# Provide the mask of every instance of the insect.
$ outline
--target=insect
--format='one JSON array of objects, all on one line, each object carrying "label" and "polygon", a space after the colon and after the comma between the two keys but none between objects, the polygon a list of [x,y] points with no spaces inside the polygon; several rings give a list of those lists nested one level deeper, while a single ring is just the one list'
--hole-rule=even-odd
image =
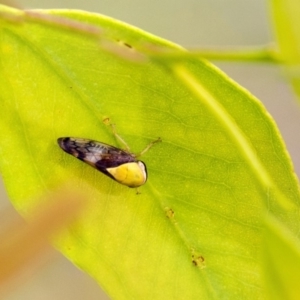
[{"label": "insect", "polygon": [[147,181],[147,169],[145,163],[136,159],[150,149],[154,144],[162,140],[159,138],[148,145],[143,151],[138,154],[134,154],[130,152],[129,148],[122,138],[117,135],[113,127],[113,132],[118,139],[126,145],[126,151],[118,148],[98,141],[88,139],[71,137],[62,137],[57,140],[60,147],[66,152],[85,162],[116,181],[131,188],[137,188],[142,185]]}]

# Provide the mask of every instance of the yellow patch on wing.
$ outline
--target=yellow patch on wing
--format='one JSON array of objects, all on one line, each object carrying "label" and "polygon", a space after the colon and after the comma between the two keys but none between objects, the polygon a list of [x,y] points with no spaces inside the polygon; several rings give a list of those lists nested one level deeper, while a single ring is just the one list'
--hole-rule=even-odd
[{"label": "yellow patch on wing", "polygon": [[120,183],[129,187],[138,187],[142,185],[146,182],[147,178],[147,174],[143,163],[139,161],[135,162],[125,163],[117,167],[111,168],[107,168],[107,170],[114,178],[114,179]]}]

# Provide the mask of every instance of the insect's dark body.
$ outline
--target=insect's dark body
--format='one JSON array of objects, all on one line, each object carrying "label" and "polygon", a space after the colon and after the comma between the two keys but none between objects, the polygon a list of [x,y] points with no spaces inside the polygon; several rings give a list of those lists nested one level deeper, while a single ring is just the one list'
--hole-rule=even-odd
[{"label": "insect's dark body", "polygon": [[[58,141],[59,146],[66,152],[89,164],[111,178],[117,181],[119,181],[107,171],[108,169],[117,167],[124,164],[132,162],[139,162],[134,155],[123,150],[107,144],[100,142],[79,138],[63,137],[65,138],[59,138]],[[143,164],[146,172],[146,167],[144,163]]]}]

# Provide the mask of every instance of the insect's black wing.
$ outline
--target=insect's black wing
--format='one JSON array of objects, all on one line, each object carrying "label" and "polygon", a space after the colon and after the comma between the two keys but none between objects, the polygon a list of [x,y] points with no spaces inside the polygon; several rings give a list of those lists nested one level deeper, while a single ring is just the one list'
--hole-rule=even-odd
[{"label": "insect's black wing", "polygon": [[59,146],[66,152],[89,164],[100,171],[111,177],[108,173],[106,169],[118,166],[128,162],[135,162],[136,160],[134,156],[127,152],[123,150],[107,144],[88,139],[68,137],[60,138],[59,137],[58,142]]}]

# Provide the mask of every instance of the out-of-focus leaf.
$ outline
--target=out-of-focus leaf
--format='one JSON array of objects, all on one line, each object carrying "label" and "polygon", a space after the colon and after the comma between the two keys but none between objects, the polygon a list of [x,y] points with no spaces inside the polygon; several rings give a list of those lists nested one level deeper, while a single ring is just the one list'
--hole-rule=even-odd
[{"label": "out-of-focus leaf", "polygon": [[299,97],[300,93],[300,67],[299,69],[300,61],[300,4],[298,0],[271,0],[270,3],[272,19],[273,19],[274,29],[276,37],[280,60],[284,63],[287,71],[287,74],[295,90]]},{"label": "out-of-focus leaf", "polygon": [[70,224],[70,221],[74,221],[74,216],[78,214],[87,204],[80,196],[80,192],[75,190],[71,192],[65,189],[50,195],[47,200],[47,204],[39,206],[31,215],[29,223],[24,222],[19,216],[14,215],[10,212],[4,216],[7,221],[3,220],[4,212],[1,212],[0,225],[0,238],[1,242],[0,247],[0,298],[4,300],[5,294],[16,288],[15,282],[19,280],[17,287],[20,285],[20,280],[25,273],[28,276],[41,262],[49,251],[49,241],[51,236],[63,230],[66,225]]},{"label": "out-of-focus leaf", "polygon": [[271,9],[273,20],[275,32],[281,56],[284,61],[293,64],[300,63],[300,6],[299,1],[295,0],[271,0]]}]

